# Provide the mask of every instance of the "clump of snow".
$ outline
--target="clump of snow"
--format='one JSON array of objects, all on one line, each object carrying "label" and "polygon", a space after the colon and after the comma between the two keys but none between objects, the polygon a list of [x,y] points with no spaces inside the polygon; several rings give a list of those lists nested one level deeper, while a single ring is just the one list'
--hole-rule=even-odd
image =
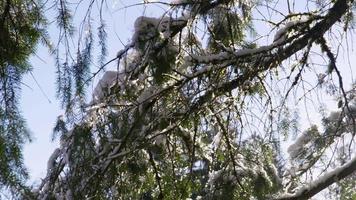
[{"label": "clump of snow", "polygon": [[317,75],[318,81],[319,85],[320,84],[324,83],[324,80],[327,75],[324,73],[320,73]]},{"label": "clump of snow", "polygon": [[122,81],[127,78],[128,75],[133,72],[135,73],[137,69],[137,65],[139,61],[140,63],[140,59],[142,59],[143,55],[140,51],[134,50],[133,50],[120,61],[120,66],[123,66],[123,68],[119,70],[120,72],[119,74],[123,77],[120,77],[120,81]]},{"label": "clump of snow", "polygon": [[291,158],[292,159],[293,159],[297,158],[305,147],[306,144],[310,142],[313,138],[313,136],[309,131],[305,131],[293,144],[289,146],[287,150]]},{"label": "clump of snow", "polygon": [[137,18],[134,24],[135,33],[139,34],[140,33],[149,33],[152,28],[156,29],[157,28],[159,23],[159,19],[151,17],[142,16]]},{"label": "clump of snow", "polygon": [[356,116],[356,104],[355,100],[351,100],[348,105],[345,109],[346,116],[347,115],[351,117],[349,118],[355,118]]},{"label": "clump of snow", "polygon": [[156,93],[159,89],[159,87],[157,86],[151,86],[147,88],[141,93],[142,94],[138,97],[137,102],[140,104],[144,103],[144,102],[149,100],[155,93],[156,95]]},{"label": "clump of snow", "polygon": [[288,22],[286,25],[277,30],[276,35],[275,33],[273,41],[275,42],[279,40],[285,40],[286,36],[287,38],[287,33],[289,30],[294,24],[293,22]]},{"label": "clump of snow", "polygon": [[210,187],[213,187],[216,181],[220,178],[221,178],[222,174],[222,170],[217,170],[219,171],[211,171],[209,174],[208,185],[210,185]]},{"label": "clump of snow", "polygon": [[69,188],[66,193],[66,200],[73,200],[73,197],[72,192]]},{"label": "clump of snow", "polygon": [[173,5],[178,5],[187,3],[187,0],[172,0],[170,4]]},{"label": "clump of snow", "polygon": [[99,104],[103,99],[105,94],[108,94],[113,86],[117,84],[120,88],[120,94],[125,93],[128,85],[133,86],[137,86],[137,81],[144,81],[146,77],[143,73],[139,75],[138,79],[130,79],[131,74],[136,72],[137,64],[138,60],[143,56],[138,50],[134,50],[127,54],[120,60],[119,66],[123,67],[118,71],[106,71],[105,73],[96,86],[93,92],[92,96],[92,100],[90,104],[92,107],[90,108],[95,108],[93,104]]},{"label": "clump of snow", "polygon": [[105,89],[107,90],[111,87],[117,82],[120,77],[118,72],[116,71],[107,71],[100,80],[94,90],[93,95],[93,103],[95,103],[102,99],[105,93],[109,92],[108,91],[104,91]]},{"label": "clump of snow", "polygon": [[168,17],[164,17],[159,20],[158,31],[162,33],[164,38],[168,38],[171,37],[172,32],[170,31],[175,27],[179,27],[183,26],[187,23],[187,19],[185,17],[181,17],[174,19],[176,18]]},{"label": "clump of snow", "polygon": [[165,146],[166,144],[167,139],[166,135],[162,134],[158,135],[154,138],[154,143],[161,146]]},{"label": "clump of snow", "polygon": [[47,163],[47,173],[49,174],[55,166],[56,165],[56,161],[59,156],[61,152],[62,151],[59,148],[55,149],[55,150],[50,157]]},{"label": "clump of snow", "polygon": [[292,30],[293,29],[299,25],[306,22],[307,20],[300,19],[296,19],[291,21],[290,21],[285,24],[284,26],[277,30],[276,35],[275,33],[273,42],[284,41],[288,36],[288,35]]},{"label": "clump of snow", "polygon": [[134,28],[135,32],[133,36],[132,41],[135,45],[136,48],[139,48],[139,45],[154,37],[158,34],[158,30],[157,30],[159,23],[159,19],[150,17],[149,17],[142,16],[137,18],[134,24]]},{"label": "clump of snow", "polygon": [[332,111],[328,117],[327,118],[328,121],[333,122],[338,122],[341,118],[341,113],[338,111]]},{"label": "clump of snow", "polygon": [[137,98],[137,102],[139,105],[139,111],[141,112],[144,110],[142,110],[145,106],[146,105],[150,102],[152,97],[159,92],[159,87],[157,86],[151,86],[143,90],[139,97]]},{"label": "clump of snow", "polygon": [[148,17],[142,16],[136,19],[134,27],[135,27],[135,31],[133,36],[132,39],[132,44],[133,42],[135,48],[138,49],[142,48],[142,44],[143,46],[147,41],[152,39],[158,36],[163,36],[163,38],[167,38],[171,37],[172,32],[170,31],[176,27],[182,27],[187,23],[188,19],[189,13],[185,13],[182,17],[174,18],[170,16],[163,17],[159,18]]},{"label": "clump of snow", "polygon": [[171,0],[171,3],[169,4],[173,5],[177,5],[186,4],[191,3],[189,4],[197,3],[201,3],[207,0]]},{"label": "clump of snow", "polygon": [[214,151],[219,147],[222,136],[221,132],[218,132],[213,138],[213,140],[211,144],[212,150]]}]

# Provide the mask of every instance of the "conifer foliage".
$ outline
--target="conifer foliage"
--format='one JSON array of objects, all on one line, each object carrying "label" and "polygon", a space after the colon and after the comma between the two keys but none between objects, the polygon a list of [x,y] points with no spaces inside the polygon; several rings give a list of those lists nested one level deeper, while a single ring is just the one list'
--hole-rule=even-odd
[{"label": "conifer foliage", "polygon": [[18,105],[19,94],[21,89],[22,77],[25,73],[29,72],[31,67],[28,62],[29,57],[35,50],[37,44],[41,37],[45,40],[46,36],[44,28],[46,23],[41,13],[40,2],[29,0],[5,0],[0,2],[0,188],[7,187],[16,194],[19,189],[26,193],[27,190],[23,182],[27,179],[27,172],[23,164],[22,149],[22,145],[26,142],[30,140],[30,136],[26,126],[25,120],[22,117]]}]

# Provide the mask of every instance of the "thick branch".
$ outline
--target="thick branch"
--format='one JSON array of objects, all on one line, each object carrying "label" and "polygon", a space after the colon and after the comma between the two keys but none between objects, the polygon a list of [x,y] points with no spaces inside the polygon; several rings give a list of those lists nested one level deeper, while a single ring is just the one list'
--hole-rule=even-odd
[{"label": "thick branch", "polygon": [[335,169],[316,180],[312,182],[308,185],[303,187],[293,194],[286,194],[279,197],[274,200],[298,200],[307,199],[313,196],[332,184],[338,181],[343,179],[348,176],[352,174],[356,171],[356,157],[353,158],[353,159],[344,165],[340,167]]},{"label": "thick branch", "polygon": [[[311,28],[311,30],[301,38],[297,39],[281,50],[276,54],[272,57],[264,62],[263,65],[254,67],[248,69],[242,74],[233,80],[222,84],[220,86],[207,91],[205,95],[201,96],[197,102],[192,106],[191,111],[192,111],[205,104],[209,100],[209,96],[213,93],[216,95],[220,95],[233,90],[242,85],[245,81],[250,80],[258,76],[259,73],[269,70],[278,66],[274,63],[279,63],[283,61],[307,46],[310,41],[314,41],[323,36],[336,22],[342,18],[349,8],[349,3],[352,3],[354,1],[342,0],[338,0],[334,5],[329,11],[322,21],[321,21]],[[234,59],[244,58],[245,54],[240,57],[238,56]],[[227,64],[227,65],[232,63],[233,61]]]}]

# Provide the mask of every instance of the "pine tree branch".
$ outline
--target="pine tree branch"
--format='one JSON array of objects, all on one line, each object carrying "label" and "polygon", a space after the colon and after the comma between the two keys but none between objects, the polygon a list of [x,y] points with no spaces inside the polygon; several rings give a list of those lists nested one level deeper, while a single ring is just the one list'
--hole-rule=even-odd
[{"label": "pine tree branch", "polygon": [[[302,37],[292,42],[284,48],[280,50],[259,66],[255,66],[248,69],[242,74],[237,77],[231,81],[223,83],[218,87],[213,88],[209,90],[202,96],[196,101],[195,105],[191,107],[191,111],[205,104],[209,99],[208,97],[212,95],[213,92],[216,95],[220,95],[233,90],[242,85],[248,80],[252,80],[253,78],[257,77],[259,73],[278,67],[276,63],[280,63],[307,46],[309,41],[314,41],[321,37],[338,21],[339,21],[349,8],[349,5],[354,1],[342,0],[338,0],[334,5],[329,11],[323,20],[318,23],[306,34]],[[243,55],[235,57],[235,60],[231,60],[224,65],[229,65],[234,62],[237,62],[238,59],[244,58],[248,56],[248,54],[243,54]],[[265,52],[265,48],[262,48],[261,51],[256,50],[253,52],[253,56],[256,51],[261,53]],[[217,56],[212,58],[219,58]],[[272,44],[271,48],[274,48]]]},{"label": "pine tree branch", "polygon": [[343,179],[352,174],[356,171],[356,158],[355,156],[352,160],[340,167],[339,167],[328,173],[327,173],[316,180],[312,182],[306,186],[304,186],[296,192],[293,194],[285,194],[279,197],[273,199],[278,200],[299,200],[306,199],[310,198],[329,186],[336,182]]}]

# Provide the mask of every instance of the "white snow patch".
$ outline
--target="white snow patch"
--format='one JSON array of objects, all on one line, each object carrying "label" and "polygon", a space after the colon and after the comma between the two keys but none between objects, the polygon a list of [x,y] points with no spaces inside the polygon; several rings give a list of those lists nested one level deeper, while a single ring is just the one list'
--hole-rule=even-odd
[{"label": "white snow patch", "polygon": [[222,136],[221,132],[218,132],[213,138],[213,140],[211,144],[211,147],[214,152],[219,146],[221,141]]},{"label": "white snow patch", "polygon": [[211,171],[209,174],[208,185],[210,185],[210,187],[213,187],[216,180],[218,180],[222,175],[222,170],[217,170],[219,171]]},{"label": "white snow patch", "polygon": [[354,100],[353,99],[350,103],[349,101],[348,107],[345,108],[345,111],[346,115],[350,116],[352,118],[356,117],[356,104]]},{"label": "white snow patch", "polygon": [[284,26],[279,29],[274,36],[274,40],[272,41],[276,42],[281,40],[285,40],[287,37],[289,33],[295,27],[301,24],[306,22],[308,20],[304,20],[300,19],[299,20],[295,20],[287,22]]},{"label": "white snow patch", "polygon": [[149,87],[142,92],[140,96],[139,96],[137,100],[139,104],[141,104],[153,97],[154,94],[156,94],[156,92],[160,89],[156,86],[151,86]]},{"label": "white snow patch", "polygon": [[56,161],[61,152],[61,151],[58,147],[57,150],[56,148],[50,157],[47,163],[47,173],[49,174],[51,170],[55,167],[56,163]]},{"label": "white snow patch", "polygon": [[300,188],[294,193],[290,194],[291,193],[286,193],[281,195],[277,198],[275,199],[280,199],[295,198],[299,197],[303,194],[319,187],[323,184],[331,179],[334,179],[335,181],[336,182],[340,174],[346,169],[347,169],[356,164],[356,155],[355,157],[345,164],[332,170],[332,171],[326,173],[322,176],[307,185],[305,185]]},{"label": "white snow patch", "polygon": [[137,18],[134,24],[134,29],[135,31],[132,38],[132,42],[137,50],[140,46],[138,45],[143,44],[150,39],[154,38],[158,33],[158,28],[157,30],[159,23],[159,19],[151,17],[147,17],[143,16]]},{"label": "white snow patch", "polygon": [[170,4],[173,5],[178,5],[187,3],[187,0],[172,0]]},{"label": "white snow patch", "polygon": [[288,147],[287,151],[292,159],[294,159],[298,157],[298,156],[301,152],[307,143],[311,141],[313,138],[313,136],[308,132],[306,131],[302,133],[302,134],[293,144]]},{"label": "white snow patch", "polygon": [[341,113],[338,111],[332,111],[328,117],[327,116],[327,120],[329,120],[331,122],[337,122],[341,119],[340,116],[341,118]]},{"label": "white snow patch", "polygon": [[116,71],[106,71],[105,73],[96,86],[93,93],[93,101],[91,104],[99,101],[103,98],[105,93],[109,92],[108,91],[104,91],[105,89],[107,90],[115,84],[120,78],[120,76],[118,72]]}]

